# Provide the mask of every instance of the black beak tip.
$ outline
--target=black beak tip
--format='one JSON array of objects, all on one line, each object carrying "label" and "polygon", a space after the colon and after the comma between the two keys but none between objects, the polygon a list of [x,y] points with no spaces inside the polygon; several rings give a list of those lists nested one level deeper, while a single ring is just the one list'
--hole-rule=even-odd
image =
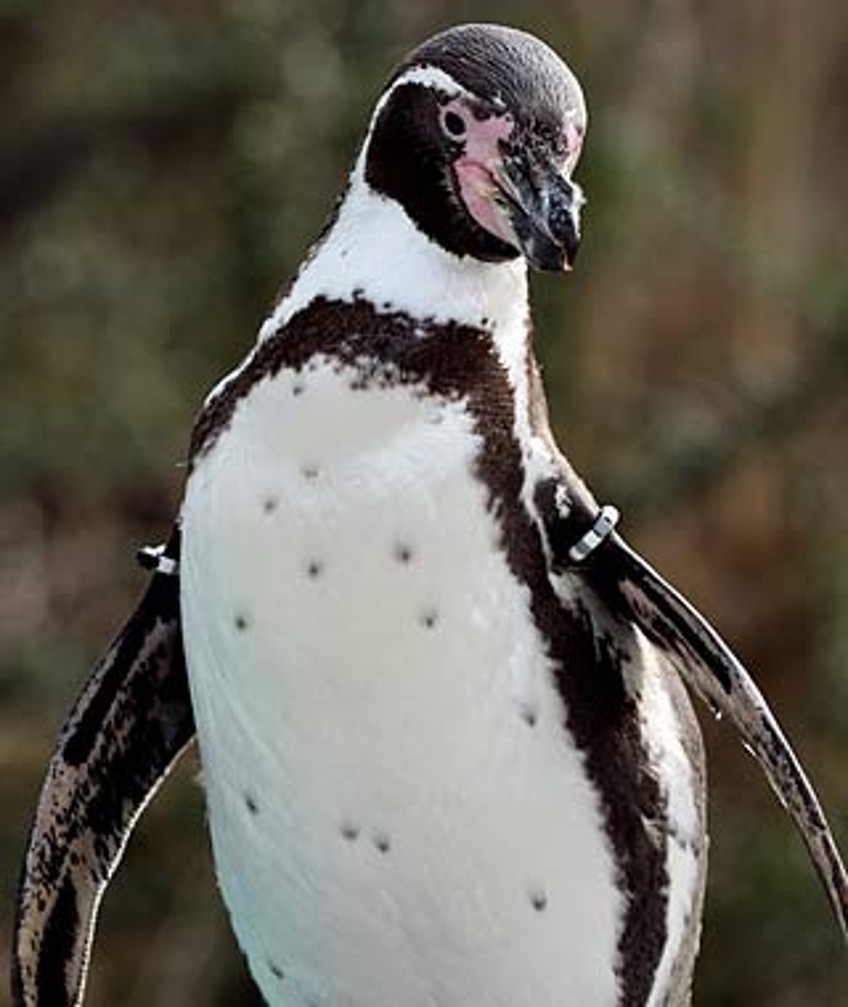
[{"label": "black beak tip", "polygon": [[568,272],[572,269],[578,253],[580,241],[578,236],[572,232],[563,242],[555,242],[546,235],[535,235],[535,240],[531,240],[525,244],[523,250],[528,263],[534,268],[540,271],[559,272]]},{"label": "black beak tip", "polygon": [[513,176],[513,185],[520,195],[510,204],[510,215],[516,242],[528,262],[533,268],[543,271],[569,271],[574,264],[580,242],[580,211],[583,196],[574,184],[550,168],[540,184],[530,185],[530,172]]},{"label": "black beak tip", "polygon": [[561,265],[561,269],[566,272],[572,269],[577,258],[580,245],[580,241],[579,236],[575,235],[572,239],[566,242],[563,246],[563,256]]}]

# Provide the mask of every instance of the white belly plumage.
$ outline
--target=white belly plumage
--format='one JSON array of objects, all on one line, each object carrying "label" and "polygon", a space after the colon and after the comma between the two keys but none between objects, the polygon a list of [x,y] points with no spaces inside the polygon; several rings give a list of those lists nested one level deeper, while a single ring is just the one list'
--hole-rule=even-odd
[{"label": "white belly plumage", "polygon": [[353,371],[320,360],[299,374],[285,371],[255,387],[190,478],[184,509],[182,600],[186,650],[202,756],[216,866],[236,932],[267,1002],[292,1007],[602,1007],[616,1003],[615,957],[623,906],[596,796],[565,728],[561,703],[524,588],[509,570],[485,488],[471,473],[479,439],[461,401],[437,401],[413,388],[375,383],[362,390]]}]

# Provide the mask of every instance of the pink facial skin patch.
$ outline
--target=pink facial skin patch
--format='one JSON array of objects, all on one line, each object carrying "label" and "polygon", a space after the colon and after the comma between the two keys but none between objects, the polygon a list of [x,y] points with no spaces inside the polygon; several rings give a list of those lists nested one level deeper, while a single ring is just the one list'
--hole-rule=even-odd
[{"label": "pink facial skin patch", "polygon": [[563,168],[565,175],[570,175],[578,160],[581,152],[583,142],[584,132],[583,128],[572,122],[568,122],[564,129],[564,136],[566,151],[566,158]]},{"label": "pink facial skin patch", "polygon": [[469,213],[483,228],[509,244],[515,245],[515,237],[507,219],[493,198],[499,187],[495,179],[495,171],[501,160],[500,141],[509,138],[514,128],[514,119],[510,114],[492,115],[484,119],[477,118],[473,110],[463,98],[456,98],[442,107],[441,120],[446,133],[452,135],[454,131],[444,125],[447,116],[454,115],[461,119],[465,128],[463,152],[454,165],[462,199]]}]

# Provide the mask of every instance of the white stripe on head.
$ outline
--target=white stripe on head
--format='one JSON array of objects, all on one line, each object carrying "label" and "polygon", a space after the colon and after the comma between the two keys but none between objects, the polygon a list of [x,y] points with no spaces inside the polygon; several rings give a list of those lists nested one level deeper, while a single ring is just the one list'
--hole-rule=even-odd
[{"label": "white stripe on head", "polygon": [[[440,91],[450,98],[461,97],[472,99],[480,98],[444,70],[431,64],[421,64],[412,66],[391,82],[381,95],[372,114],[367,136],[369,137],[374,123],[389,99],[396,90],[405,85],[414,84]],[[493,99],[488,99],[488,103],[498,108],[506,107],[501,98],[497,96]]]},{"label": "white stripe on head", "polygon": [[383,104],[393,91],[406,84],[416,84],[442,91],[451,96],[471,96],[471,92],[457,81],[447,72],[433,65],[426,64],[412,66],[395,79],[381,97],[378,107]]},{"label": "white stripe on head", "polygon": [[391,82],[381,94],[373,110],[362,148],[363,153],[367,148],[376,121],[391,97],[399,88],[410,84],[414,84],[440,91],[450,97],[471,97],[472,93],[445,71],[432,65],[417,65],[411,67]]}]

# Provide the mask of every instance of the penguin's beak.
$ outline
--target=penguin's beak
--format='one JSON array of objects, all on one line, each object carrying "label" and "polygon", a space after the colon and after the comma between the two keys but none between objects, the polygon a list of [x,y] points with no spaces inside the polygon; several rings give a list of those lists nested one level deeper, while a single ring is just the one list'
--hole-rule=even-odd
[{"label": "penguin's beak", "polygon": [[543,153],[526,149],[510,151],[504,155],[493,174],[498,187],[494,197],[507,221],[514,240],[532,267],[540,270],[569,271],[573,265],[580,242],[580,211],[585,201],[582,191],[563,171],[554,158]]}]

